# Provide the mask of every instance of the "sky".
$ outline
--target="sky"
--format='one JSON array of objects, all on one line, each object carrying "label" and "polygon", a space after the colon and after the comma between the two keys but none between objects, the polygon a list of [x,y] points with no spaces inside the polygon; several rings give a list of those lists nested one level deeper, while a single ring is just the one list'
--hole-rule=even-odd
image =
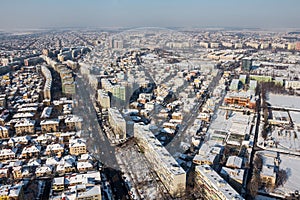
[{"label": "sky", "polygon": [[254,28],[300,28],[300,0],[0,0],[0,29],[4,30],[11,29],[33,28],[78,27],[181,27],[231,27]]}]

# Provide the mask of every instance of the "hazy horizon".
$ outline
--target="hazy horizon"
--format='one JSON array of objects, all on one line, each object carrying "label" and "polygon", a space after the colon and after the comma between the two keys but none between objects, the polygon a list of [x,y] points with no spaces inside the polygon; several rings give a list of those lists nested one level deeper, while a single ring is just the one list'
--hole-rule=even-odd
[{"label": "hazy horizon", "polygon": [[19,29],[34,29],[53,28],[76,27],[181,27],[230,27],[275,29],[280,28],[300,28],[300,15],[298,14],[300,6],[300,1],[296,0],[254,0],[250,1],[230,0],[212,0],[208,1],[192,0],[187,0],[183,1],[177,0],[153,0],[149,1],[135,0],[110,0],[112,1],[96,0],[65,0],[61,1],[57,0],[48,1],[34,0],[5,0],[1,2],[0,25],[0,30]]}]

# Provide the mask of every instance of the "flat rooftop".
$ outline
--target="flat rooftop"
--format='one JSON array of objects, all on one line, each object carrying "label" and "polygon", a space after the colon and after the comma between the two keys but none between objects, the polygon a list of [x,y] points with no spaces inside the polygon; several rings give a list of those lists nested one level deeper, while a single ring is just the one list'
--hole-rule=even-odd
[{"label": "flat rooftop", "polygon": [[267,100],[271,105],[273,107],[278,107],[288,109],[296,109],[300,111],[300,97],[298,96],[293,96],[285,95],[275,94],[269,93],[267,96]]},{"label": "flat rooftop", "polygon": [[139,125],[135,124],[139,132],[139,136],[140,134],[147,142],[149,146],[149,148],[152,148],[156,153],[161,161],[161,164],[173,174],[177,175],[181,174],[185,174],[185,172],[183,169],[171,155],[162,145],[159,141],[150,130],[148,126]]},{"label": "flat rooftop", "polygon": [[213,187],[216,191],[218,191],[223,194],[226,198],[226,199],[230,199],[241,200],[243,199],[224,179],[215,171],[208,165],[198,165],[200,166],[196,166],[196,171],[202,174],[203,177],[205,177],[205,179],[209,181],[209,185]]}]

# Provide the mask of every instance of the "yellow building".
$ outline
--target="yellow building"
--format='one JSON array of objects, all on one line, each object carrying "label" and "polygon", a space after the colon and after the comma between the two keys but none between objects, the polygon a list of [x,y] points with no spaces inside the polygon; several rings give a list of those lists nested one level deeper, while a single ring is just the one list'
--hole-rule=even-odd
[{"label": "yellow building", "polygon": [[48,145],[47,146],[45,151],[45,155],[49,155],[54,154],[59,157],[61,157],[64,152],[64,145],[62,144],[50,144]]},{"label": "yellow building", "polygon": [[56,192],[59,191],[63,191],[64,189],[64,177],[56,177],[58,178],[54,178],[52,184],[52,190]]},{"label": "yellow building", "polygon": [[59,130],[59,119],[47,119],[49,120],[44,120],[40,122],[42,132],[45,133],[54,132],[58,132]]},{"label": "yellow building", "polygon": [[0,200],[9,200],[9,191],[10,185],[2,185],[4,186],[0,186]]},{"label": "yellow building", "polygon": [[260,178],[262,183],[266,185],[268,185],[275,186],[276,180],[276,174],[274,170],[274,167],[270,167],[269,165],[269,167],[264,165],[260,174]]},{"label": "yellow building", "polygon": [[71,139],[69,142],[69,150],[71,155],[79,155],[87,153],[86,144],[85,140],[77,138],[78,139]]},{"label": "yellow building", "polygon": [[21,179],[23,177],[22,174],[22,166],[17,166],[19,167],[13,167],[13,171],[12,172],[14,179]]},{"label": "yellow building", "polygon": [[15,152],[14,152],[10,149],[3,149],[1,150],[0,151],[0,160],[4,160],[13,159],[15,158]]},{"label": "yellow building", "polygon": [[35,120],[31,120],[26,118],[24,119],[23,119],[16,123],[14,127],[15,127],[16,135],[20,136],[21,135],[30,134],[34,134],[35,132]]},{"label": "yellow building", "polygon": [[24,200],[24,197],[23,186],[19,184],[17,185],[13,185],[15,186],[9,185],[4,185],[0,186],[0,200]]},{"label": "yellow building", "polygon": [[75,115],[71,115],[69,116],[65,119],[65,123],[69,131],[70,130],[74,131],[78,130],[81,130],[82,126],[82,121],[84,120],[80,117]]},{"label": "yellow building", "polygon": [[8,128],[7,128],[4,126],[0,126],[0,138],[8,138],[9,137],[9,133]]}]

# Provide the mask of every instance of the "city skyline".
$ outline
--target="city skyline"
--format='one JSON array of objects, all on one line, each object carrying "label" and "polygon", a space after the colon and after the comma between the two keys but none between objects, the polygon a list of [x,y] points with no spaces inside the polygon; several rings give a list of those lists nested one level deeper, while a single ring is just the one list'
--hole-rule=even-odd
[{"label": "city skyline", "polygon": [[31,0],[25,2],[20,0],[6,1],[1,2],[2,11],[0,14],[0,30],[40,28],[86,27],[136,27],[140,26],[167,27],[230,27],[275,29],[278,28],[300,28],[300,16],[297,9],[300,5],[300,1],[292,0],[283,1],[277,0],[272,0],[260,1],[256,0],[249,2],[233,0],[223,1],[219,0],[209,1],[198,1],[192,0],[184,1],[176,0],[172,1],[168,0],[162,2],[157,0],[149,1],[125,0],[101,1],[81,1],[77,0],[71,1],[68,0],[62,1],[55,0],[50,2]]},{"label": "city skyline", "polygon": [[[16,0],[10,5],[19,5],[14,9],[9,9],[7,3],[1,7],[4,12],[13,14],[2,17],[2,24],[9,22],[17,28],[0,31],[0,199],[48,199],[52,200],[75,199],[111,200],[176,199],[186,200],[211,199],[253,200],[258,199],[299,199],[300,183],[300,59],[300,28],[274,28],[287,20],[296,25],[291,11],[297,8],[286,4],[282,11],[289,7],[291,15],[279,12],[274,4],[265,13],[267,2],[250,4],[242,2],[235,6],[217,1],[202,4],[192,0],[185,4],[176,0],[159,3],[155,0],[147,3],[127,0],[89,4],[71,0],[44,2],[30,0],[26,3],[16,4]],[[273,28],[252,28],[250,22],[257,23],[265,19],[274,22]],[[194,14],[195,23],[202,16],[208,27],[186,27]],[[260,7],[260,12],[256,12],[256,18],[246,18],[256,7]],[[202,13],[191,13],[201,5]],[[232,22],[223,27],[216,24],[227,21]],[[30,24],[34,27],[42,26],[46,28],[25,28]],[[130,20],[133,15],[141,22]],[[239,22],[244,22],[243,27],[238,27]],[[181,15],[173,14],[181,9]],[[24,18],[16,16],[25,13]],[[229,20],[230,16],[238,21]]]}]

